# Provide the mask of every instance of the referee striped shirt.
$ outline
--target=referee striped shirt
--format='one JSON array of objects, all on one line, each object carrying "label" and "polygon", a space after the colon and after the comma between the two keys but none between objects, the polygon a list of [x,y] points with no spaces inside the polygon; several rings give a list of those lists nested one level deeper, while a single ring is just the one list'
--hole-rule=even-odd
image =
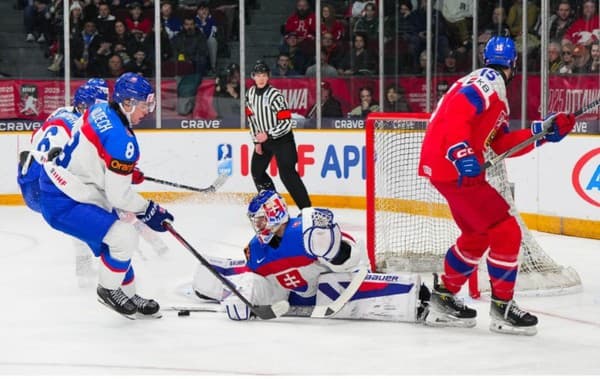
[{"label": "referee striped shirt", "polygon": [[283,95],[279,90],[267,84],[264,88],[259,89],[254,85],[246,92],[246,106],[245,111],[250,129],[250,133],[254,142],[257,142],[255,138],[256,134],[263,132],[273,139],[277,139],[289,133],[292,129],[291,112]]}]

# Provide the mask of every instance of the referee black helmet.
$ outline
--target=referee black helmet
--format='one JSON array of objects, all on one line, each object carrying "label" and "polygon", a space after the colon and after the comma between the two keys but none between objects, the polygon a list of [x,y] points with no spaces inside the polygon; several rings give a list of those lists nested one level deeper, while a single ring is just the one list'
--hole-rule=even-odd
[{"label": "referee black helmet", "polygon": [[257,60],[254,66],[251,74],[252,74],[253,77],[256,74],[261,73],[265,73],[270,75],[270,69],[268,65],[263,61],[261,60]]}]

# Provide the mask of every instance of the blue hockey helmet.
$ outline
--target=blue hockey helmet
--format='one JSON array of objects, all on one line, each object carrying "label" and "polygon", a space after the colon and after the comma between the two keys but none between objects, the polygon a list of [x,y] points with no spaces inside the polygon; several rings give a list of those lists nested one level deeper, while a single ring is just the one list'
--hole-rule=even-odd
[{"label": "blue hockey helmet", "polygon": [[73,105],[78,113],[82,113],[88,108],[95,104],[103,95],[102,91],[99,88],[85,84],[79,87],[75,92],[73,100]]},{"label": "blue hockey helmet", "polygon": [[516,69],[517,55],[516,47],[514,42],[510,37],[494,36],[487,43],[483,53],[485,65],[496,65],[513,69],[514,70]]},{"label": "blue hockey helmet", "polygon": [[264,244],[268,243],[273,237],[280,227],[289,220],[289,213],[284,199],[276,192],[272,190],[263,190],[250,201],[248,208],[247,214],[253,228],[260,242]]},{"label": "blue hockey helmet", "polygon": [[108,85],[106,81],[104,79],[93,77],[95,78],[91,78],[85,83],[87,84],[95,87],[101,90],[103,94],[98,100],[104,101],[108,102],[109,90]]},{"label": "blue hockey helmet", "polygon": [[134,106],[139,102],[146,102],[149,112],[153,111],[155,106],[154,91],[151,84],[143,76],[136,73],[127,72],[121,75],[116,81],[112,98],[113,101],[120,104],[128,100],[133,101]]}]

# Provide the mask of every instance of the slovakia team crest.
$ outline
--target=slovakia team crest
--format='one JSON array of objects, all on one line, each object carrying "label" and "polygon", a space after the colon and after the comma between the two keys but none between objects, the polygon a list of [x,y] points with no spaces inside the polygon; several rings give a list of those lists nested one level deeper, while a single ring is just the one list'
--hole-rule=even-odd
[{"label": "slovakia team crest", "polygon": [[573,169],[572,176],[572,185],[579,197],[580,197],[588,203],[600,208],[600,148],[590,150],[586,153],[578,160]]},{"label": "slovakia team crest", "polygon": [[298,269],[292,269],[294,270],[287,271],[283,273],[276,275],[276,278],[281,285],[283,287],[290,290],[298,292],[305,292],[308,288],[308,284],[301,274]]},{"label": "slovakia team crest", "polygon": [[20,94],[19,111],[21,115],[30,117],[39,115],[39,111],[40,107],[38,96],[38,89],[36,85],[30,84],[23,84],[20,89],[19,94]]}]

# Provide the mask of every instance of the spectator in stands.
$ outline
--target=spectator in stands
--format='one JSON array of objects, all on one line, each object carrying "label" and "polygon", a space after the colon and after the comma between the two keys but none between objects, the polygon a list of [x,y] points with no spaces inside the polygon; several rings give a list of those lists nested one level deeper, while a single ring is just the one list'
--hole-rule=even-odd
[{"label": "spectator in stands", "polygon": [[336,12],[334,7],[330,4],[323,4],[321,14],[322,19],[321,23],[321,27],[322,39],[326,33],[330,33],[335,40],[336,41],[340,41],[344,37],[344,33],[345,29],[343,24],[336,18]]},{"label": "spectator in stands", "polygon": [[[328,64],[326,60],[327,56],[327,52],[325,48],[322,48],[320,57],[321,61],[321,77],[325,78],[328,77],[335,77],[339,75],[336,68]],[[307,77],[316,77],[317,64],[315,63],[307,68],[305,75]]]},{"label": "spectator in stands", "polygon": [[143,0],[140,2],[140,0],[112,0],[112,8],[127,8],[131,7],[131,5],[135,3],[139,3],[144,8],[152,8],[153,6],[153,0]]},{"label": "spectator in stands", "polygon": [[178,16],[173,14],[173,7],[172,3],[168,2],[164,2],[161,6],[161,21],[164,29],[170,40],[182,30],[182,21]]},{"label": "spectator in stands", "polygon": [[591,44],[590,48],[591,60],[589,72],[592,73],[596,74],[600,73],[600,43],[599,41],[595,41]]},{"label": "spectator in stands", "polygon": [[427,52],[428,51],[424,50],[419,54],[419,67],[417,73],[418,74],[424,76],[426,75],[427,67]]},{"label": "spectator in stands", "polygon": [[227,68],[220,72],[220,73],[217,77],[215,85],[215,92],[213,96],[213,106],[217,114],[217,118],[233,117],[239,120],[240,116],[240,75],[239,66],[235,63],[231,63]]},{"label": "spectator in stands", "polygon": [[[399,34],[404,41],[406,41],[408,53],[412,58],[413,63],[419,55],[425,48],[427,31],[427,0],[419,0],[419,8],[413,12],[410,0],[400,0],[400,11],[403,21],[399,24],[398,34],[401,30],[404,30],[403,34]],[[449,35],[446,27],[446,23],[441,12],[434,8],[432,11],[432,27],[435,32],[433,34],[434,54],[432,58],[432,63],[441,62],[450,48]],[[420,62],[415,62],[414,66]]]},{"label": "spectator in stands", "polygon": [[117,78],[121,76],[125,71],[122,59],[118,54],[114,54],[109,57],[106,71],[103,77],[108,78]]},{"label": "spectator in stands", "polygon": [[[101,39],[99,46],[96,52],[96,64],[101,67],[108,67],[108,62],[109,58],[113,55],[112,46],[111,42]],[[99,76],[104,76],[103,74]]]},{"label": "spectator in stands", "polygon": [[83,29],[84,25],[84,20],[83,9],[80,2],[76,1],[70,6],[70,37],[71,39],[75,36],[80,34]]},{"label": "spectator in stands", "polygon": [[306,69],[310,63],[309,59],[300,48],[298,44],[298,40],[297,36],[295,32],[291,32],[286,35],[285,40],[285,44],[280,52],[289,54],[290,59],[290,68],[294,70],[301,75],[305,74]]},{"label": "spectator in stands", "polygon": [[471,5],[472,1],[460,0],[443,0],[441,7],[441,12],[446,22],[446,26],[450,42],[451,48],[456,50],[460,53],[466,53],[467,49],[471,47],[470,38],[471,20],[473,15],[473,11]]},{"label": "spectator in stands", "polygon": [[560,43],[556,41],[553,41],[548,44],[548,63],[549,73],[554,74],[558,74],[562,63],[561,56],[561,47]]},{"label": "spectator in stands", "polygon": [[190,16],[184,17],[183,26],[183,30],[173,38],[172,43],[173,51],[175,59],[179,62],[189,62],[193,65],[195,72],[205,76],[207,72],[208,62],[208,47],[205,35],[197,29],[194,19]]},{"label": "spectator in stands", "polygon": [[114,30],[114,26],[116,19],[114,15],[112,15],[109,6],[106,2],[101,2],[98,6],[98,15],[95,20],[96,28],[98,32],[104,39],[109,40],[113,39]]},{"label": "spectator in stands", "polygon": [[118,44],[125,46],[127,54],[131,57],[142,45],[129,31],[123,21],[117,20],[114,25],[115,29],[113,35],[112,43],[114,47]]},{"label": "spectator in stands", "polygon": [[375,57],[367,50],[367,40],[365,35],[361,33],[355,33],[353,40],[353,49],[347,52],[338,69],[338,73],[341,75],[374,75],[377,71]]},{"label": "spectator in stands", "polygon": [[574,21],[565,33],[564,38],[575,44],[590,45],[594,40],[594,34],[597,38],[600,34],[600,24],[598,16],[596,12],[597,10],[596,0],[584,0],[582,7],[582,16]]},{"label": "spectator in stands", "polygon": [[362,118],[364,119],[370,113],[379,111],[379,105],[374,101],[373,96],[373,92],[371,88],[367,87],[361,87],[359,90],[359,100],[360,104],[356,108],[352,109],[348,115],[349,117]]},{"label": "spectator in stands", "polygon": [[72,55],[72,70],[75,77],[85,77],[102,76],[97,71],[96,67],[99,67],[97,57],[97,52],[100,46],[102,40],[97,31],[94,21],[90,20],[85,23],[83,31],[72,39],[70,43]]},{"label": "spectator in stands", "polygon": [[463,68],[464,57],[459,57],[460,53],[450,50],[445,56],[443,64],[441,64],[438,70],[440,73],[449,74],[456,74],[464,72]]},{"label": "spectator in stands", "polygon": [[349,19],[350,25],[350,29],[353,30],[354,25],[360,17],[364,16],[365,12],[365,8],[367,4],[376,2],[372,0],[355,0],[350,6],[346,15]]},{"label": "spectator in stands", "polygon": [[142,42],[146,38],[147,34],[151,32],[153,23],[153,21],[145,17],[142,10],[142,6],[139,2],[135,2],[130,5],[129,16],[125,20],[125,24],[127,28],[130,32],[136,39],[138,41]]},{"label": "spectator in stands", "polygon": [[[489,28],[481,33],[480,33],[478,37],[478,46],[477,67],[481,68],[485,66],[484,57],[483,55],[485,47],[487,43],[492,36],[492,32]],[[558,55],[560,59],[560,50],[558,54]]]},{"label": "spectator in stands", "polygon": [[103,3],[103,0],[92,0],[90,1],[85,1],[85,5],[83,9],[84,20],[93,20],[95,23],[99,13],[99,6],[102,1]]},{"label": "spectator in stands", "polygon": [[573,71],[573,67],[574,63],[573,54],[574,45],[568,40],[563,40],[563,43],[561,45],[561,57],[562,61],[561,65],[559,69],[559,74],[571,74]]},{"label": "spectator in stands", "polygon": [[51,24],[50,21],[51,17],[49,4],[51,0],[34,0],[32,6],[26,8],[24,14],[25,29],[27,34],[26,41],[29,42],[37,41],[39,43],[44,43],[50,39]]},{"label": "spectator in stands", "polygon": [[[323,81],[321,84],[321,116],[324,118],[339,118],[343,117],[343,114],[341,106],[340,101],[335,98],[332,91],[331,85],[327,82]],[[316,118],[317,114],[317,105],[316,103],[309,107],[309,111],[305,117],[309,119]]]},{"label": "spectator in stands", "polygon": [[125,72],[132,72],[137,73],[147,78],[152,77],[153,70],[146,58],[145,52],[141,48],[133,54],[133,58],[124,66]]},{"label": "spectator in stands", "polygon": [[492,23],[490,27],[494,36],[496,35],[505,36],[510,36],[511,34],[510,30],[505,21],[506,19],[506,13],[505,8],[501,6],[498,6],[494,8],[492,15]]},{"label": "spectator in stands", "polygon": [[121,43],[117,43],[112,46],[113,53],[119,55],[121,58],[125,67],[131,62],[133,54],[138,50],[143,50],[141,43],[136,50],[135,48],[132,53],[129,53],[126,47],[126,46]]},{"label": "spectator in stands", "polygon": [[403,87],[394,85],[389,85],[385,90],[385,98],[383,104],[383,112],[412,112],[411,108],[407,102],[405,98],[405,91]]},{"label": "spectator in stands", "polygon": [[271,74],[272,77],[280,77],[299,76],[300,74],[296,71],[290,67],[291,60],[289,54],[285,53],[280,53],[277,60],[275,67],[272,71]]},{"label": "spectator in stands", "polygon": [[218,44],[216,37],[217,29],[215,20],[210,13],[207,2],[200,2],[196,11],[196,14],[194,18],[197,28],[203,33],[206,38],[209,54],[210,70],[212,75],[216,74],[217,66],[216,67]]},{"label": "spectator in stands", "polygon": [[549,39],[552,40],[561,41],[563,38],[565,33],[574,21],[574,14],[572,11],[571,4],[569,0],[562,0],[558,3],[556,13],[552,16],[550,20]]},{"label": "spectator in stands", "polygon": [[[522,49],[523,45],[522,29],[523,11],[523,0],[515,0],[514,4],[509,8],[508,15],[506,19],[506,23],[516,44],[517,50],[522,56],[523,53]],[[540,8],[530,0],[527,0],[527,23],[526,27],[527,33],[527,54],[531,56],[538,49],[540,45],[540,40],[537,36],[537,32],[535,28],[538,19],[540,15]]]},{"label": "spectator in stands", "polygon": [[[161,58],[161,62],[166,62],[171,60],[173,56],[173,50],[171,42],[161,23],[160,30]],[[155,53],[155,38],[154,25],[151,32],[142,43],[143,49],[149,62],[153,67],[156,60]]]},{"label": "spectator in stands", "polygon": [[572,73],[577,74],[585,74],[590,72],[591,64],[591,58],[589,50],[587,46],[583,45],[577,45],[573,50],[573,59],[574,63],[573,64]]},{"label": "spectator in stands", "polygon": [[362,33],[367,36],[368,43],[377,43],[379,29],[379,20],[376,9],[376,5],[373,3],[367,3],[364,8],[364,16],[361,16],[355,23],[353,29],[354,33]]},{"label": "spectator in stands", "polygon": [[310,6],[307,0],[296,0],[296,11],[290,16],[289,16],[285,24],[285,34],[295,33],[299,44],[301,44],[306,40],[314,40],[315,36],[316,26],[315,14],[310,8]]},{"label": "spectator in stands", "polygon": [[326,32],[322,34],[321,41],[322,48],[326,53],[326,62],[337,70],[344,56],[344,53],[342,47],[343,41],[335,41],[335,38],[332,33]]}]

